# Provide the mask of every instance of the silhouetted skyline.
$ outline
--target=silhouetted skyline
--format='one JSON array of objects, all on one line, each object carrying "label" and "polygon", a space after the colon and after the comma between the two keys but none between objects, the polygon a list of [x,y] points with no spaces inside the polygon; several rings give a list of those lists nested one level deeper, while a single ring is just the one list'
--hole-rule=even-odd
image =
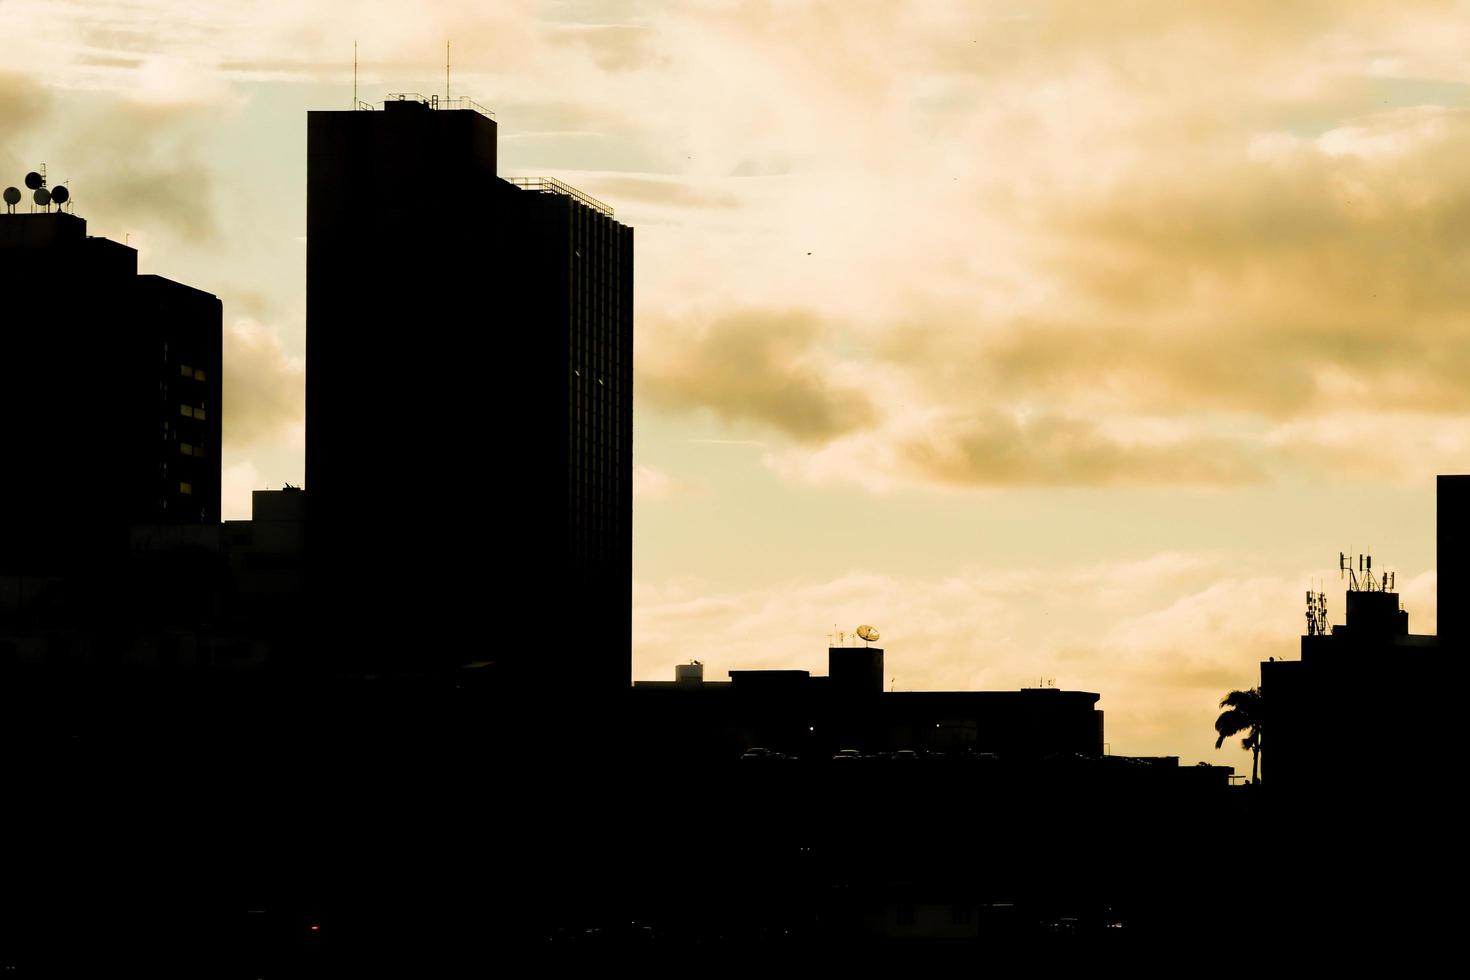
[{"label": "silhouetted skyline", "polygon": [[[1465,476],[1470,448],[1460,153],[1470,128],[1454,57],[1470,20],[1412,2],[1379,12],[1149,4],[1101,16],[952,4],[854,5],[444,5],[184,10],[145,6],[1,5],[0,186],[36,167],[71,200],[0,213],[0,378],[13,467],[0,526],[0,730],[10,748],[15,854],[0,891],[0,963],[19,972],[77,972],[90,960],[190,972],[509,966],[511,956],[655,949],[724,963],[730,950],[957,958],[973,969],[1057,954],[1236,956],[1241,931],[1260,949],[1351,955],[1380,940],[1402,955],[1455,932],[1454,733],[1464,678]],[[1390,582],[1332,568],[1332,553],[1375,553]],[[1250,757],[1214,739],[1248,732],[1264,778],[1231,785]],[[883,647],[847,645],[855,623],[880,625]]]},{"label": "silhouetted skyline", "polygon": [[[678,12],[607,4],[496,8],[426,3],[407,27],[396,9],[302,3],[240,21],[209,10],[0,4],[8,48],[0,113],[0,165],[10,182],[46,162],[96,233],[139,248],[143,269],[217,294],[225,307],[226,401],[238,406],[222,435],[226,517],[248,517],[249,490],[304,482],[306,112],[350,106],[352,39],[360,43],[359,97],[441,89],[443,40],[453,41],[452,90],[494,108],[503,126],[502,173],[555,176],[617,206],[619,218],[640,230],[634,676],[658,679],[692,655],[719,671],[764,665],[819,670],[824,633],[871,620],[884,628],[899,689],[1016,688],[1040,676],[1104,695],[1118,749],[1248,765],[1246,753],[1212,749],[1216,700],[1267,656],[1290,655],[1304,586],[1331,573],[1336,551],[1373,548],[1396,567],[1417,629],[1434,630],[1431,475],[1464,469],[1455,223],[1436,220],[1461,194],[1459,76],[1439,53],[1464,27],[1440,6],[1305,13],[1295,17],[1181,4],[1106,20],[1060,10],[1005,17],[967,4],[755,13],[694,2]],[[376,479],[385,486],[408,480],[384,432]],[[1176,652],[1205,630],[1215,641],[1188,658]],[[453,194],[426,174],[427,205]]]}]

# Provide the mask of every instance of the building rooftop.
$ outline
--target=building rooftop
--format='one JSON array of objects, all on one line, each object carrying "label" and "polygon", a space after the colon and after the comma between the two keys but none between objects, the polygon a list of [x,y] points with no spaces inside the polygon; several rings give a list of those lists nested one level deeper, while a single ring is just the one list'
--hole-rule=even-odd
[{"label": "building rooftop", "polygon": [[520,177],[518,178],[508,178],[508,182],[523,190],[535,192],[556,194],[569,197],[609,217],[614,217],[614,209],[609,205],[563,182],[551,177]]},{"label": "building rooftop", "polygon": [[[427,97],[419,93],[390,93],[384,103],[385,110],[391,107],[393,103],[417,103],[435,110],[468,110],[476,112],[492,120],[496,118],[492,110],[467,97],[448,98],[435,95]],[[359,102],[359,108],[373,109],[371,103]]]}]

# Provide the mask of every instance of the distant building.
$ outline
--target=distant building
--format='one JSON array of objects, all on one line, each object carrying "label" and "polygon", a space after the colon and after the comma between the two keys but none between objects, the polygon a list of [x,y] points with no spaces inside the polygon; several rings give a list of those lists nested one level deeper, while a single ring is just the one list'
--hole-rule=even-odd
[{"label": "distant building", "polygon": [[1439,477],[1439,636],[1409,633],[1408,613],[1384,576],[1374,574],[1369,563],[1352,570],[1353,556],[1343,556],[1345,570],[1351,573],[1345,593],[1345,622],[1313,624],[1300,639],[1300,659],[1274,659],[1260,664],[1261,690],[1266,713],[1261,750],[1262,782],[1274,792],[1303,800],[1335,798],[1373,788],[1376,799],[1391,800],[1390,786],[1403,793],[1419,792],[1440,784],[1452,761],[1451,750],[1461,742],[1464,654],[1461,640],[1450,641],[1463,632],[1465,576],[1455,568],[1456,556],[1465,553],[1470,477]]},{"label": "distant building", "polygon": [[[307,401],[306,482],[310,512],[309,583],[333,633],[345,625],[358,632],[346,656],[401,671],[481,660],[493,645],[495,670],[515,687],[554,676],[560,689],[606,694],[627,688],[631,670],[631,577],[633,234],[605,205],[555,180],[509,182],[497,177],[497,125],[487,112],[469,101],[395,96],[378,111],[311,112],[308,117]],[[554,609],[554,622],[537,620],[531,610]],[[381,533],[388,514],[401,532]]]},{"label": "distant building", "polygon": [[155,275],[137,275],[137,251],[113,241],[87,236],[86,221],[66,212],[0,213],[0,418],[5,418],[2,449],[8,466],[0,487],[0,575],[52,574],[126,549],[130,524],[217,524],[220,518],[221,304],[215,296]]},{"label": "distant building", "polygon": [[664,752],[708,759],[735,758],[753,748],[805,758],[825,758],[852,749],[860,756],[899,752],[967,754],[1005,760],[1033,760],[1051,756],[1100,757],[1103,753],[1103,712],[1095,708],[1099,694],[1046,688],[999,692],[884,692],[883,649],[876,647],[833,647],[828,650],[829,676],[812,676],[805,670],[731,670],[728,682],[705,681],[682,671],[674,682],[635,682],[630,713],[633,725],[642,729],[638,739]]}]

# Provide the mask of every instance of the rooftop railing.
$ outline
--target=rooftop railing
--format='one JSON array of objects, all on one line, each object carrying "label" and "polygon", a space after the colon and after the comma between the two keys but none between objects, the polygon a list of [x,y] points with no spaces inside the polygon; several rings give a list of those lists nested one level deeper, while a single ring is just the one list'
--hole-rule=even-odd
[{"label": "rooftop railing", "polygon": [[492,110],[467,97],[443,98],[437,95],[426,97],[419,93],[389,93],[387,101],[412,101],[427,104],[433,109],[472,110],[494,121],[495,115]]},{"label": "rooftop railing", "polygon": [[524,190],[557,194],[571,198],[609,217],[614,217],[614,208],[563,182],[551,177],[521,177],[519,178],[509,178],[509,182]]}]

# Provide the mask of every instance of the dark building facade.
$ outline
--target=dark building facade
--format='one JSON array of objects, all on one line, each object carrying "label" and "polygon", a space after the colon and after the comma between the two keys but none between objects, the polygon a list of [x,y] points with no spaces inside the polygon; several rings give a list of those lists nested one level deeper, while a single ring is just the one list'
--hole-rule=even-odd
[{"label": "dark building facade", "polygon": [[[631,676],[632,230],[614,220],[611,209],[555,180],[509,182],[497,176],[497,122],[469,101],[391,97],[380,111],[311,112],[308,119],[307,424],[308,587],[347,660],[407,671],[487,659],[507,678],[543,679],[555,660],[559,686],[604,691],[625,689]],[[401,534],[370,533],[388,511],[405,526]],[[553,609],[553,625],[538,615]]]},{"label": "dark building facade", "polygon": [[1438,475],[1436,488],[1437,556],[1437,631],[1441,648],[1462,657],[1470,636],[1470,475]]},{"label": "dark building facade", "polygon": [[[1443,714],[1450,705],[1450,689],[1436,682],[1446,680],[1437,637],[1408,632],[1408,616],[1394,591],[1347,590],[1345,623],[1333,626],[1330,633],[1301,636],[1299,660],[1276,659],[1261,664],[1261,690],[1267,713],[1262,739],[1262,780],[1276,792],[1320,795],[1351,792],[1354,787],[1409,780],[1424,761],[1440,752],[1442,733],[1451,729],[1453,715]],[[1368,711],[1374,732],[1350,739],[1351,711]]]},{"label": "dark building facade", "polygon": [[1259,665],[1265,714],[1261,754],[1263,783],[1274,793],[1304,804],[1370,795],[1377,801],[1420,799],[1446,786],[1462,737],[1466,574],[1458,559],[1470,545],[1470,476],[1439,476],[1437,481],[1438,635],[1409,633],[1409,611],[1402,609],[1390,576],[1372,573],[1371,558],[1359,557],[1357,573],[1344,555],[1339,562],[1349,577],[1343,623],[1328,625],[1324,611],[1313,620],[1310,609],[1316,599],[1309,593],[1309,632],[1301,637],[1299,659],[1273,659]]},{"label": "dark building facade", "polygon": [[220,518],[221,303],[215,296],[155,275],[137,275],[137,252],[122,244],[86,235],[86,221],[68,213],[53,212],[0,214],[0,291],[5,304],[0,326],[0,412],[6,420],[5,454],[13,467],[0,487],[0,573],[47,574],[127,548],[130,524],[215,524]]}]

